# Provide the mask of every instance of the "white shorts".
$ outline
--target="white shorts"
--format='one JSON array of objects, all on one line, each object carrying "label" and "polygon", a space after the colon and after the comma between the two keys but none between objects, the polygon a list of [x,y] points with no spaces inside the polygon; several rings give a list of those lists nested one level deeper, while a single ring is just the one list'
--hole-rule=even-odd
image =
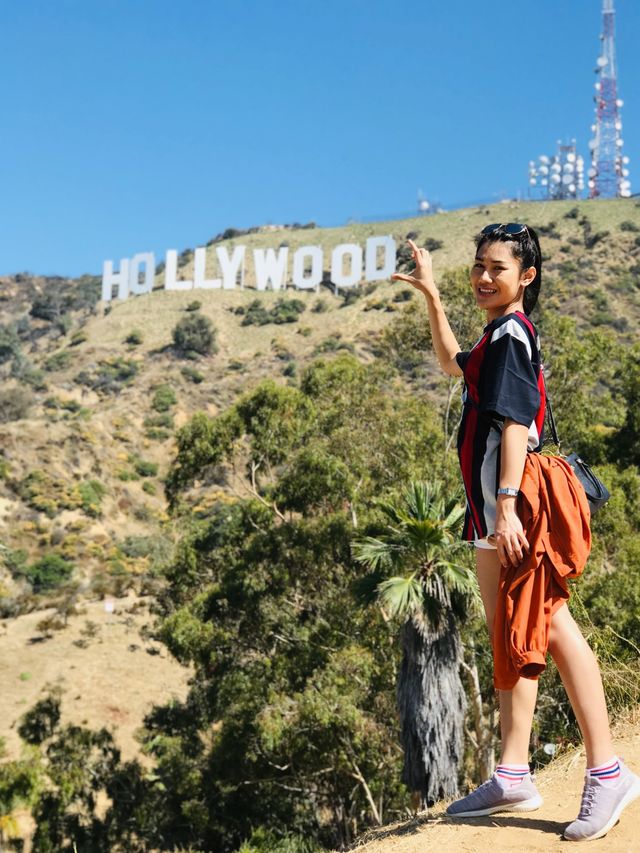
[{"label": "white shorts", "polygon": [[475,539],[474,541],[475,547],[483,549],[497,550],[497,546],[489,542],[486,537],[481,539]]}]

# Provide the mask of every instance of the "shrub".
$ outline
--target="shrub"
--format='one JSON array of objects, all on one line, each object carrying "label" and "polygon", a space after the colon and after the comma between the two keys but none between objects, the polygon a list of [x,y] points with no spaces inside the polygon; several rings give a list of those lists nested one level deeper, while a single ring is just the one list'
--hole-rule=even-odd
[{"label": "shrub", "polygon": [[118,357],[100,361],[95,369],[82,371],[75,379],[76,383],[81,384],[103,393],[118,393],[124,385],[130,384],[138,373],[138,362]]},{"label": "shrub", "polygon": [[143,335],[141,331],[137,329],[133,329],[124,339],[124,343],[128,344],[131,346],[137,346],[143,343]]},{"label": "shrub", "polygon": [[75,566],[56,554],[49,554],[41,558],[26,569],[25,575],[33,587],[34,592],[38,593],[59,587],[63,583],[70,577],[74,570]]},{"label": "shrub", "polygon": [[164,384],[157,387],[151,405],[154,410],[158,412],[167,412],[177,401],[176,396],[171,386],[167,384]]},{"label": "shrub", "polygon": [[197,300],[194,300],[188,304],[185,310],[188,312],[192,312],[197,311],[201,308],[201,302]]},{"label": "shrub", "polygon": [[25,389],[18,387],[0,391],[0,423],[6,423],[23,419],[28,416],[32,403],[32,395]]},{"label": "shrub", "polygon": [[[293,298],[291,299],[279,298],[271,310],[267,310],[262,300],[258,299],[253,300],[247,307],[241,324],[242,326],[255,325],[265,325],[269,323],[281,324],[291,322],[296,322],[300,314],[305,310],[306,306],[302,300]],[[237,309],[235,313],[239,313]]]},{"label": "shrub", "polygon": [[411,300],[413,297],[413,291],[410,289],[403,289],[395,294],[393,297],[393,302],[405,302]]},{"label": "shrub", "polygon": [[639,232],[640,228],[634,221],[624,220],[620,225],[620,230],[628,232]]},{"label": "shrub", "polygon": [[362,297],[363,293],[361,287],[354,287],[347,289],[343,296],[343,301],[340,307],[346,307],[354,303]]},{"label": "shrub", "polygon": [[44,362],[43,366],[46,371],[51,372],[61,370],[67,367],[73,359],[73,354],[68,350],[62,350],[48,357]]},{"label": "shrub", "polygon": [[147,477],[156,476],[158,472],[158,464],[145,460],[137,456],[132,456],[129,461],[133,464],[136,473],[141,477]]},{"label": "shrub", "polygon": [[61,509],[76,509],[83,504],[77,487],[68,485],[61,480],[57,480],[48,472],[41,469],[34,469],[17,484],[17,492],[26,503],[33,508],[46,514],[50,518],[54,518]]},{"label": "shrub", "polygon": [[160,414],[146,417],[144,421],[144,427],[161,427],[171,429],[174,427],[173,414],[164,412]]},{"label": "shrub", "polygon": [[568,212],[564,214],[564,218],[569,219],[577,219],[577,218],[579,214],[579,208],[577,207],[573,207]]},{"label": "shrub", "polygon": [[339,334],[327,338],[315,347],[314,351],[314,355],[317,354],[342,350],[347,350],[351,352],[355,352],[355,347],[353,343],[349,342],[341,341]]},{"label": "shrub", "polygon": [[210,320],[202,314],[194,313],[187,317],[182,318],[174,328],[172,334],[175,347],[181,354],[190,355],[194,353],[201,355],[208,355],[219,351],[215,342],[216,332]]},{"label": "shrub", "polygon": [[321,298],[316,301],[311,309],[313,313],[323,313],[328,310],[328,306],[327,301]]},{"label": "shrub", "polygon": [[423,245],[425,249],[431,252],[435,251],[443,247],[443,242],[437,239],[429,237],[425,241]]},{"label": "shrub", "polygon": [[106,488],[97,480],[93,479],[82,483],[78,486],[78,491],[81,499],[83,511],[88,515],[95,517],[100,517],[101,513],[101,505],[102,499],[106,493]]},{"label": "shrub", "polygon": [[14,327],[10,326],[0,326],[0,365],[9,361],[20,351],[20,344],[18,336]]},{"label": "shrub", "polygon": [[247,306],[241,324],[242,326],[253,325],[267,325],[270,321],[270,315],[261,299],[255,299]]},{"label": "shrub", "polygon": [[195,384],[200,384],[205,379],[204,375],[197,370],[188,366],[184,366],[181,370],[182,375],[189,380]]},{"label": "shrub", "polygon": [[73,347],[85,342],[89,339],[87,335],[84,331],[78,331],[72,335],[72,336],[68,345]]},{"label": "shrub", "polygon": [[299,315],[305,311],[306,307],[305,303],[301,300],[296,298],[289,299],[279,298],[270,313],[273,322],[277,324],[283,323],[294,322],[298,320]]}]

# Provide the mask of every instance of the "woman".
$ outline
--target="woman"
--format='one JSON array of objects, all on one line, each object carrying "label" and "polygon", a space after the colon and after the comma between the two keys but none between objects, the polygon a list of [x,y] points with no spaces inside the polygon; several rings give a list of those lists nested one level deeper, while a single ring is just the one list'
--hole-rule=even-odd
[{"label": "woman", "polygon": [[[470,281],[476,304],[486,312],[487,323],[482,337],[469,352],[462,352],[447,320],[433,276],[430,253],[409,240],[416,266],[413,275],[395,273],[391,278],[408,282],[425,295],[434,348],[441,368],[448,375],[465,377],[463,414],[458,435],[458,448],[467,504],[463,537],[475,543],[477,574],[491,640],[501,567],[517,566],[530,547],[515,507],[527,454],[541,450],[545,402],[538,334],[529,317],[537,301],[541,283],[541,252],[535,229],[516,223],[488,225],[476,238],[476,254]],[[640,780],[614,752],[599,667],[593,653],[564,603],[552,616],[548,648],[556,664],[585,741],[587,767],[579,816],[564,830],[564,838],[578,841],[601,837],[614,825],[623,809],[640,794]],[[459,817],[487,815],[499,811],[530,811],[543,804],[529,769],[528,749],[538,684],[537,679],[520,677],[512,690],[499,690],[501,737],[501,760],[492,777],[469,795],[449,805],[447,814]]]}]

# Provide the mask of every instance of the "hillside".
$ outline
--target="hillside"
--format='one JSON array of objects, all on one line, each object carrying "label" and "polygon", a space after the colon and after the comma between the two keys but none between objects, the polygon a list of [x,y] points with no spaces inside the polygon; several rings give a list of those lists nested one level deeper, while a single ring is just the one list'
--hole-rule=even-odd
[{"label": "hillside", "polygon": [[[305,364],[347,349],[365,361],[374,361],[379,334],[418,296],[405,286],[384,281],[336,295],[327,280],[317,293],[294,290],[256,293],[250,262],[245,290],[169,292],[159,286],[149,294],[107,304],[100,301],[100,280],[90,275],[78,280],[22,275],[0,278],[0,370],[3,380],[0,401],[0,657],[6,690],[0,710],[0,735],[16,751],[15,722],[52,681],[63,679],[65,714],[92,727],[108,724],[127,755],[137,751],[133,734],[151,704],[172,694],[185,695],[188,674],[151,637],[153,619],[134,603],[139,595],[149,602],[162,582],[161,569],[170,559],[179,534],[167,510],[163,481],[175,452],[173,433],[198,410],[214,415],[266,378],[293,384]],[[437,281],[444,271],[468,264],[473,255],[472,235],[490,221],[526,221],[539,228],[545,259],[542,299],[583,326],[612,328],[624,342],[635,341],[640,323],[640,204],[630,199],[607,202],[505,203],[408,220],[331,229],[269,229],[214,242],[208,247],[246,245],[250,259],[253,247],[320,245],[326,251],[346,241],[363,244],[368,236],[391,234],[398,244],[400,264],[407,234],[432,249]],[[173,347],[172,330],[181,319],[202,314],[216,327],[217,352],[186,358]],[[247,495],[244,481],[229,471],[212,485],[194,488],[189,494],[190,512],[196,518],[221,497],[228,502]],[[54,555],[72,566],[71,583],[59,594],[45,586],[41,593],[25,580],[38,559]],[[295,321],[243,325],[248,307],[257,299],[269,312],[284,298],[298,300],[303,309]],[[428,395],[433,359],[427,352],[419,378],[406,377],[417,395]],[[555,826],[566,814],[561,810],[526,826]],[[181,273],[188,278],[193,274],[193,254],[183,251]],[[115,620],[106,620],[103,597],[117,598]],[[95,673],[108,673],[121,687],[111,700],[112,683],[103,683]],[[463,837],[458,848],[474,850],[475,836]],[[86,622],[102,624],[94,639]],[[571,775],[571,786],[579,800],[579,783]],[[578,763],[566,768],[579,779]],[[459,833],[447,824],[434,829]]]},{"label": "hillside", "polygon": [[[6,340],[12,328],[19,357],[2,356],[3,388],[22,387],[29,411],[18,419],[5,408],[0,419],[1,466],[0,475],[0,518],[4,527],[3,544],[13,549],[25,549],[31,558],[50,546],[81,565],[84,580],[116,562],[128,572],[141,573],[152,560],[117,550],[123,539],[159,533],[167,520],[162,483],[172,452],[172,431],[199,409],[214,414],[266,376],[286,378],[315,356],[348,348],[367,361],[376,336],[404,306],[398,293],[406,288],[387,281],[365,285],[346,297],[333,294],[331,284],[322,285],[319,293],[287,289],[286,293],[256,292],[251,287],[253,270],[248,262],[245,290],[168,292],[163,290],[106,305],[98,301],[99,279],[38,279],[25,274],[0,280],[0,320]],[[224,242],[230,249],[240,241],[250,249],[277,245],[284,239],[292,251],[308,243],[329,248],[343,242],[364,242],[368,236],[392,233],[400,248],[411,231],[419,242],[432,241],[435,273],[468,263],[473,249],[471,237],[484,223],[504,219],[529,221],[540,229],[546,259],[542,299],[585,324],[612,327],[626,340],[633,340],[640,320],[640,208],[634,199],[596,202],[509,203],[445,213],[431,217],[371,225],[355,224],[339,229],[287,229],[248,234]],[[171,331],[195,298],[218,331],[218,353],[192,361],[178,358],[171,347]],[[305,307],[296,322],[243,326],[241,310],[257,297],[268,311],[284,296],[299,300]],[[105,490],[99,511],[86,509],[92,498],[68,494],[69,487],[96,480]],[[151,407],[154,387],[170,384],[176,398],[161,418]],[[192,254],[187,250],[183,254],[185,276],[192,274]],[[320,298],[326,311],[313,311]]]}]

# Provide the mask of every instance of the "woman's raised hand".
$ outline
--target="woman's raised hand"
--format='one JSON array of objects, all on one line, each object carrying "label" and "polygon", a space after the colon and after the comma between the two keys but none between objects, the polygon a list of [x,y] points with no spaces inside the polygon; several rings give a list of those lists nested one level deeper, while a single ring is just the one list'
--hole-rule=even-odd
[{"label": "woman's raised hand", "polygon": [[391,275],[391,280],[401,280],[407,282],[426,295],[432,296],[436,296],[438,292],[433,278],[432,263],[430,252],[423,248],[419,248],[412,240],[408,239],[407,241],[411,248],[413,253],[413,258],[416,264],[413,276],[400,273],[395,273]]}]

